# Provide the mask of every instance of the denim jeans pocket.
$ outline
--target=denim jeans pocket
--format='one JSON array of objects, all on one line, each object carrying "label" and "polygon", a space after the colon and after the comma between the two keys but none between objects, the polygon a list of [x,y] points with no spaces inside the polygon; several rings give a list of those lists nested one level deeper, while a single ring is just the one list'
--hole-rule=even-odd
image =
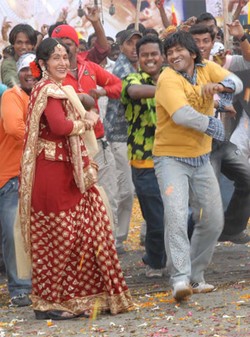
[{"label": "denim jeans pocket", "polygon": [[0,196],[4,196],[5,195],[8,193],[15,192],[18,190],[18,178],[16,177],[11,179],[1,188],[0,189]]}]

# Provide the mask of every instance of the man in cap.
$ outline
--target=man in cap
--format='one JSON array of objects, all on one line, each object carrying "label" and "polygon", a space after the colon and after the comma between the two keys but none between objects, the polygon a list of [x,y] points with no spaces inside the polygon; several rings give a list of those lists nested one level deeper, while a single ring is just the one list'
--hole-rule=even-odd
[{"label": "man in cap", "polygon": [[[2,250],[2,246],[1,244],[2,240],[1,225],[0,226],[0,273],[4,273],[5,272],[5,268],[3,259]],[[1,103],[1,97],[5,90],[7,90],[8,87],[5,85],[1,83],[0,84],[0,105]],[[0,119],[1,117],[1,108],[0,110]]]},{"label": "man in cap", "polygon": [[[96,40],[92,48],[86,51],[80,53],[81,57],[88,60],[99,64],[107,55],[110,49],[110,46],[106,37],[100,18],[99,11],[97,7],[87,7],[88,12],[86,15],[87,18],[92,24],[96,38]],[[56,26],[52,32],[51,37],[60,38],[70,47],[70,44],[74,43],[79,48],[79,39],[78,34],[73,27],[66,24]],[[72,60],[71,68],[74,69],[76,66],[76,62],[74,65]]]},{"label": "man in cap", "polygon": [[[127,150],[127,122],[125,118],[125,108],[119,99],[109,99],[106,114],[104,121],[105,130],[107,139],[110,143],[112,151],[114,155],[116,164],[116,170],[113,175],[117,177],[118,191],[117,201],[118,207],[118,227],[116,231],[116,246],[118,253],[123,253],[124,251],[123,241],[127,239],[133,203],[134,193],[134,187],[132,182],[131,171],[128,161]],[[122,80],[129,74],[137,71],[138,65],[138,56],[136,50],[136,42],[143,36],[140,32],[133,29],[125,30],[119,35],[119,40],[121,53],[116,61],[113,71],[113,73]]]},{"label": "man in cap", "polygon": [[18,178],[20,171],[20,164],[22,153],[25,130],[26,116],[28,108],[29,96],[35,83],[30,70],[29,65],[35,58],[35,54],[29,53],[21,56],[17,63],[17,71],[20,84],[12,88],[5,91],[2,97],[1,108],[0,131],[0,221],[2,232],[2,242],[3,254],[7,277],[8,285],[8,289],[11,299],[11,305],[20,307],[30,305],[29,293],[31,292],[31,284],[30,280],[22,280],[18,278],[17,271],[13,231],[18,202]]}]

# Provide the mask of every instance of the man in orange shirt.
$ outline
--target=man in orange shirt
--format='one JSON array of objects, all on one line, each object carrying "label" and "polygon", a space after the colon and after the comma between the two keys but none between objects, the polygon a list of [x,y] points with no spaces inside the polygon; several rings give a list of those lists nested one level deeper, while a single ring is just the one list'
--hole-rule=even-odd
[{"label": "man in orange shirt", "polygon": [[[0,273],[4,273],[5,272],[5,268],[3,260],[1,245],[1,244],[0,245]],[[0,106],[1,104],[1,97],[4,92],[7,88],[7,86],[1,83],[0,84]],[[2,239],[1,226],[0,227],[0,243],[1,243]],[[1,117],[1,108],[0,110],[0,119]]]},{"label": "man in orange shirt", "polygon": [[18,278],[17,273],[14,240],[13,229],[18,203],[18,178],[20,170],[20,164],[22,153],[25,130],[26,117],[30,93],[34,84],[34,79],[32,76],[29,65],[35,58],[35,54],[29,53],[21,56],[17,63],[17,68],[20,85],[12,88],[8,90],[3,94],[1,104],[0,137],[0,221],[2,232],[2,243],[3,255],[6,271],[8,283],[8,289],[11,299],[11,305],[20,307],[30,305],[31,301],[28,295],[31,290],[31,284],[30,280],[22,280]]}]

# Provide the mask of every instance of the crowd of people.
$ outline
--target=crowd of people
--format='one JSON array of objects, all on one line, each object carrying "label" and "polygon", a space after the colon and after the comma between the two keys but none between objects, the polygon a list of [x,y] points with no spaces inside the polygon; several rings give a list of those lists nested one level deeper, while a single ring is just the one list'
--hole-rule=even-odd
[{"label": "crowd of people", "polygon": [[115,314],[133,309],[133,302],[120,266],[119,255],[126,254],[125,242],[128,236],[134,198],[138,197],[145,228],[145,253],[142,259],[145,265],[145,277],[169,277],[175,300],[181,301],[195,293],[206,293],[214,290],[214,285],[207,283],[204,275],[218,241],[230,241],[237,244],[244,244],[250,241],[246,226],[250,215],[250,181],[249,98],[250,40],[237,18],[227,28],[238,48],[225,49],[223,32],[211,13],[202,13],[196,18],[192,17],[179,26],[171,26],[161,1],[156,1],[164,29],[160,35],[154,28],[147,29],[141,24],[132,23],[113,38],[106,36],[97,7],[88,7],[87,18],[95,29],[86,42],[80,39],[75,28],[67,24],[66,20],[57,22],[41,33],[34,30],[30,25],[21,23],[11,28],[5,20],[2,32],[3,38],[10,42],[2,52],[0,96],[0,207],[1,247],[11,305],[18,307],[32,305],[36,319],[50,319],[61,320],[79,317],[89,317],[96,305],[100,311]]}]

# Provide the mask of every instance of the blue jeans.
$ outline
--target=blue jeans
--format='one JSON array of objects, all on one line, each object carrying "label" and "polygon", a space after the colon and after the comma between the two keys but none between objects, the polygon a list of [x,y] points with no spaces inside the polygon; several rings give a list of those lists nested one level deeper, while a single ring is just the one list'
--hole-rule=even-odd
[{"label": "blue jeans", "polygon": [[[158,180],[164,206],[165,218],[165,242],[167,257],[167,266],[170,273],[170,282],[173,284],[179,281],[196,282],[200,282],[204,281],[204,272],[211,260],[218,239],[222,231],[224,221],[221,197],[218,183],[213,168],[209,162],[199,167],[193,167],[169,157],[154,157],[156,175]],[[188,238],[187,227],[189,208],[189,200],[191,207],[195,210],[194,214],[195,224],[193,235],[190,243]]]},{"label": "blue jeans", "polygon": [[1,223],[0,226],[0,273],[4,272],[5,271],[5,267],[3,259],[2,250],[2,236]]},{"label": "blue jeans", "polygon": [[145,246],[146,254],[143,258],[144,263],[155,269],[165,268],[166,264],[166,256],[164,242],[164,209],[159,188],[154,169],[152,168],[140,169],[132,167],[132,178],[136,191],[143,217],[146,222],[146,233]]},{"label": "blue jeans", "polygon": [[10,297],[16,296],[20,294],[27,293],[31,292],[31,280],[22,280],[17,277],[17,272],[15,250],[13,229],[15,220],[18,202],[18,178],[16,177],[9,180],[0,190],[0,221],[2,232],[2,243],[3,257],[5,265],[8,283],[8,288]]}]

